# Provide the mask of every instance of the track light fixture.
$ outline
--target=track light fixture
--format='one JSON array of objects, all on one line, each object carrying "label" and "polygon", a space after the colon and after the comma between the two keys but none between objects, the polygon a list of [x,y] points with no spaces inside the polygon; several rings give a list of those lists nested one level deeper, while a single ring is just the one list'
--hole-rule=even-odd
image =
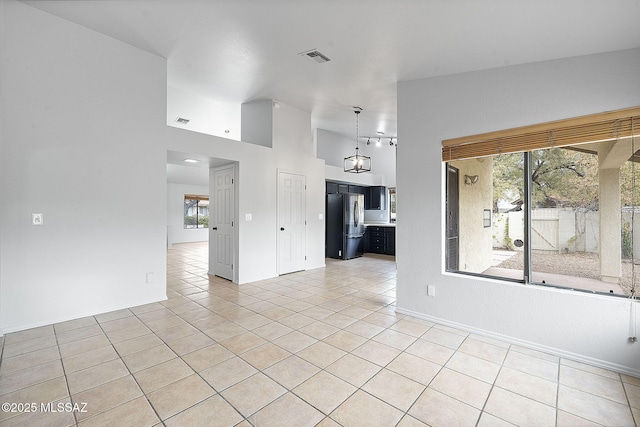
[{"label": "track light fixture", "polygon": [[388,139],[389,146],[393,147],[396,146],[397,148],[397,137],[391,137],[387,136],[383,137],[372,136],[374,137],[368,136],[362,136],[363,139],[366,138],[366,145],[370,145],[371,143],[371,138],[373,138],[375,142],[374,146],[379,147],[383,146],[382,145],[382,139],[386,140]]}]

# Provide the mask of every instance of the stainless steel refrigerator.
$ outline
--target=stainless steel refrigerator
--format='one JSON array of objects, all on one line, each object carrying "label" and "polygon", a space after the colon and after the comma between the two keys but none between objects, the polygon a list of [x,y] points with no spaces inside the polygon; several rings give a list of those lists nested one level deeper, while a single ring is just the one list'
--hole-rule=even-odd
[{"label": "stainless steel refrigerator", "polygon": [[344,193],[340,194],[328,194],[326,197],[326,257],[330,258],[345,259],[345,260],[362,256],[364,247],[364,235],[365,231],[364,222],[364,195],[351,193]]}]

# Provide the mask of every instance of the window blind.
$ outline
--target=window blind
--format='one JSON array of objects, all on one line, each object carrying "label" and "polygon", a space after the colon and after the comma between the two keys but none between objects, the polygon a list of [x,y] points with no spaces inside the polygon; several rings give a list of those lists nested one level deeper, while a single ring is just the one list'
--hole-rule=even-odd
[{"label": "window blind", "polygon": [[189,199],[191,200],[206,201],[210,200],[208,196],[199,195],[195,195],[185,194],[184,199],[185,197],[185,200]]},{"label": "window blind", "polygon": [[540,149],[575,145],[585,143],[626,138],[633,136],[640,136],[640,106],[626,109],[607,112],[504,130],[446,140],[442,141],[442,160],[446,161],[496,155],[504,153],[511,153],[528,151]]}]

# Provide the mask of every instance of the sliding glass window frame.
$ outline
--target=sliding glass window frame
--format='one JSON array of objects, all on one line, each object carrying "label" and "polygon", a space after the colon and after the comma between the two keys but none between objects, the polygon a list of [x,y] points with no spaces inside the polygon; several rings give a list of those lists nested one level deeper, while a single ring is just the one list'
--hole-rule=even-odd
[{"label": "sliding glass window frame", "polygon": [[[462,268],[451,268],[449,260],[449,245],[445,243],[445,271],[473,276],[484,277],[520,283],[547,286],[555,288],[568,289],[584,292],[634,298],[636,294],[635,287],[635,274],[632,269],[636,259],[635,252],[640,253],[640,239],[636,244],[639,248],[632,248],[631,263],[631,290],[625,289],[620,293],[610,290],[609,292],[600,290],[586,289],[576,286],[565,286],[564,284],[548,283],[544,280],[536,280],[536,277],[543,277],[536,273],[532,272],[536,266],[531,264],[534,257],[532,253],[532,211],[533,207],[532,198],[532,151],[514,150],[513,147],[508,151],[513,153],[520,152],[524,156],[523,169],[523,180],[525,188],[522,204],[524,205],[524,230],[523,249],[524,265],[522,269],[522,277],[516,279],[512,277],[502,277],[498,275],[474,271],[466,271]],[[449,141],[443,141],[443,160],[447,160],[444,167],[449,171],[450,166],[458,164],[462,160],[454,158],[454,153],[457,149],[459,153],[469,149],[472,154],[476,150],[474,155],[466,156],[463,160],[492,158],[481,152],[482,148],[470,148],[465,146],[469,141],[473,141],[474,138],[479,139],[488,147],[486,134],[479,137],[466,137],[459,139],[464,141],[461,147],[457,147]],[[638,136],[634,121],[640,123],[639,117],[633,117],[640,114],[640,107],[619,112],[612,112],[614,116],[627,114],[629,117],[626,134],[622,134],[622,139],[626,138],[631,141],[631,150],[627,153],[630,157],[632,171],[632,175],[635,179],[635,164],[640,158],[640,149],[636,155],[635,141]],[[637,232],[640,236],[640,226],[635,226],[636,230],[634,234],[634,214],[640,204],[636,200],[635,181],[632,181],[633,195],[631,206],[622,206],[623,209],[631,210],[631,245],[633,245],[633,237]],[[446,227],[447,233],[450,228],[449,201],[450,175],[446,172],[446,197],[445,201]],[[462,187],[466,185],[475,185],[479,181],[477,176],[461,173],[459,177],[458,185]],[[597,141],[590,143],[612,144],[620,141],[621,132],[614,120],[613,125],[614,132],[612,132],[613,138],[608,138],[609,142]],[[552,140],[548,147],[533,147],[542,149],[555,148]],[[460,245],[464,245],[464,234],[460,232]],[[588,124],[589,118],[569,119],[578,120]],[[554,126],[562,126],[563,121],[552,122]],[[499,131],[515,134],[517,130]],[[575,141],[571,144],[564,145],[578,146],[579,144]],[[611,113],[604,113],[608,119],[612,117]],[[548,124],[535,125],[536,126],[545,127],[549,128]],[[623,280],[622,272],[618,280]],[[548,132],[553,136],[553,129]],[[618,261],[623,262],[622,255]],[[618,241],[622,245],[622,237]],[[575,151],[581,151],[578,147]]]}]

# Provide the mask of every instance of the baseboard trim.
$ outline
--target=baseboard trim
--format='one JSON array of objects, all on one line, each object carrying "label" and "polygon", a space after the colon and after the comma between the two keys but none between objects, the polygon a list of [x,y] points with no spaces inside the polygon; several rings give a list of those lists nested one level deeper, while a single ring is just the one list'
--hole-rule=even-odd
[{"label": "baseboard trim", "polygon": [[621,365],[556,348],[547,346],[505,335],[459,323],[413,311],[401,308],[396,308],[397,313],[455,328],[479,335],[499,340],[506,342],[557,356],[597,367],[640,378],[640,370],[633,369],[627,366]]},{"label": "baseboard trim", "polygon": [[68,316],[64,316],[56,318],[24,324],[17,326],[11,326],[0,329],[0,336],[14,332],[18,332],[29,329],[56,324],[85,317],[93,316],[110,312],[134,307],[161,301],[167,300],[166,292],[158,297],[147,299],[127,302],[123,304],[119,304],[115,306],[102,308],[96,311],[89,312],[85,312]]}]

